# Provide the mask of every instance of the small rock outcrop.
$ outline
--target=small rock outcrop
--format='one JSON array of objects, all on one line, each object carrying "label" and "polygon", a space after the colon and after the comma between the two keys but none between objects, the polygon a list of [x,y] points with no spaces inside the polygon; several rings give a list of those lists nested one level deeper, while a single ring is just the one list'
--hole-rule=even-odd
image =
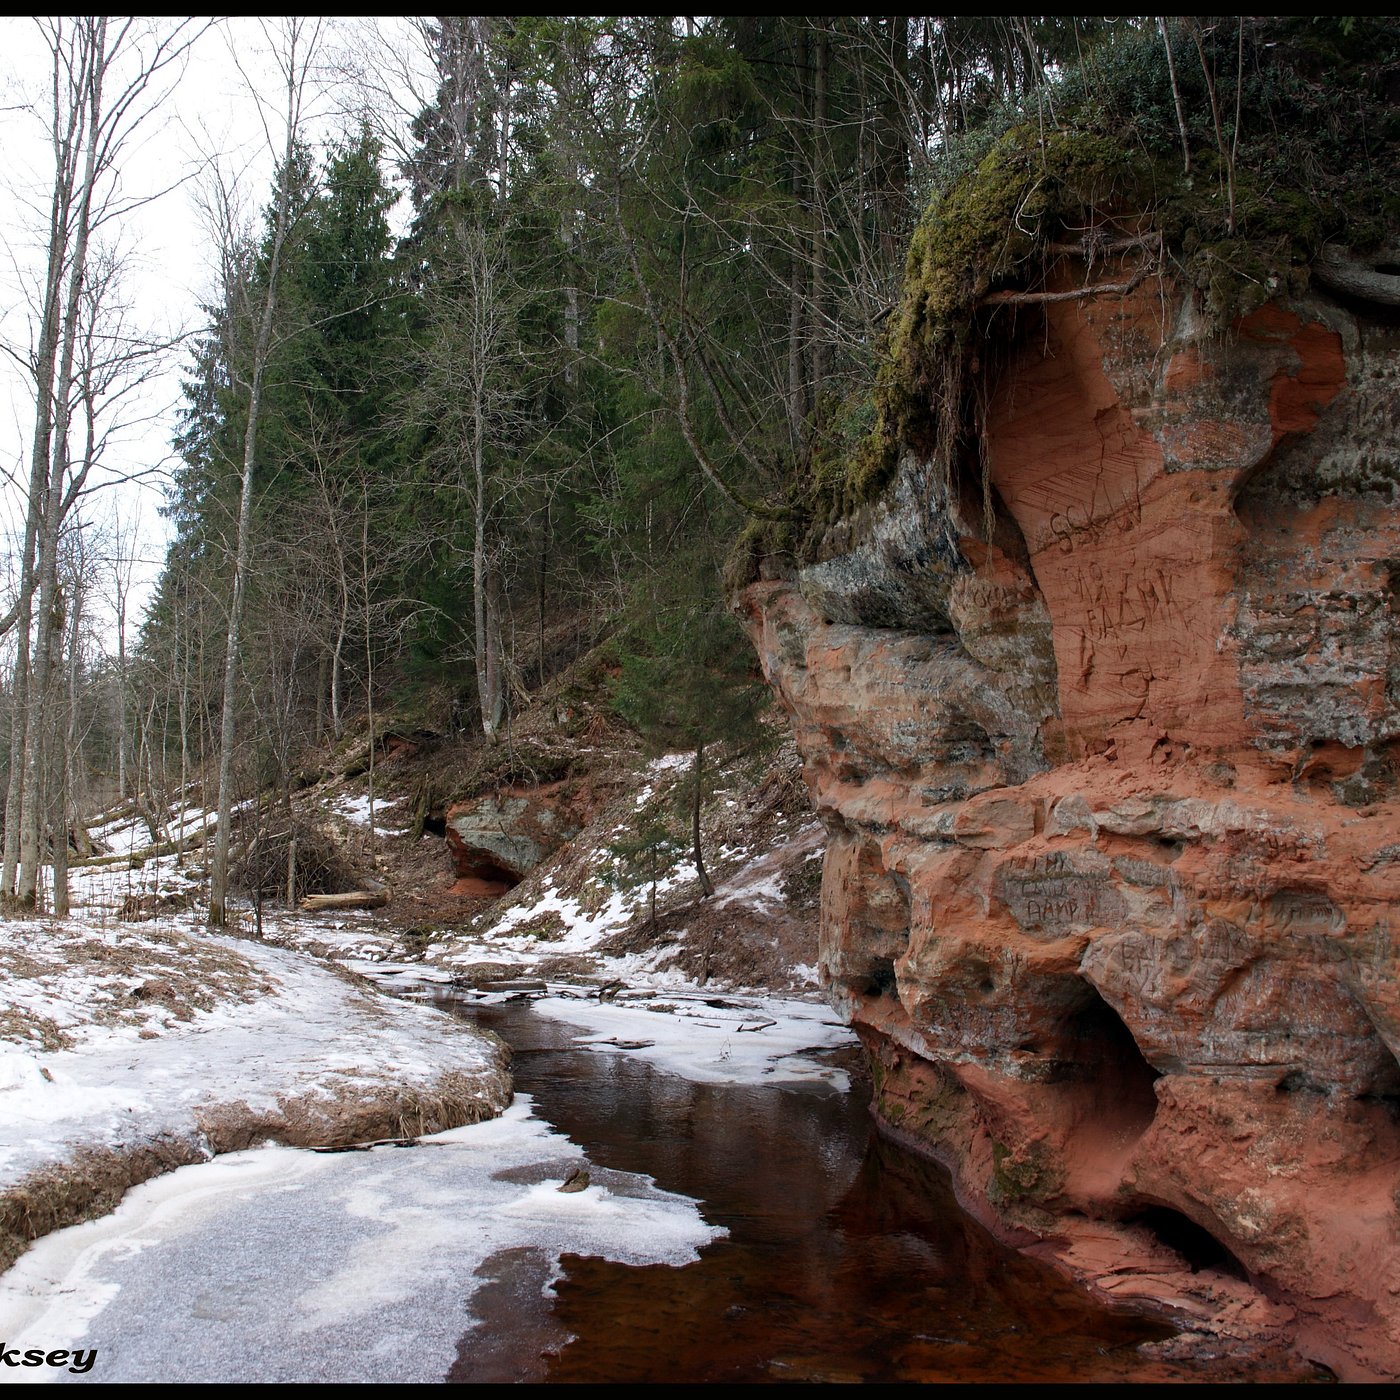
[{"label": "small rock outcrop", "polygon": [[533,787],[506,787],[491,795],[449,807],[445,817],[445,830],[457,876],[453,892],[473,896],[497,896],[512,888],[537,865],[580,831],[582,822],[576,808],[578,797],[566,783],[559,782]]},{"label": "small rock outcrop", "polygon": [[[983,403],[978,439],[987,492],[959,489],[914,450],[904,452],[895,479],[820,561],[799,568],[771,559],[742,594],[742,610],[767,676],[794,727],[811,793],[829,834],[822,899],[822,971],[869,1048],[883,1120],[949,1165],[962,1196],[1005,1234],[1058,1259],[1109,1297],[1151,1299],[1206,1318],[1219,1339],[1283,1335],[1344,1376],[1400,1375],[1400,365],[1400,328],[1390,314],[1312,294],[1270,301],[1221,333],[1201,324],[1195,294],[1159,269],[1122,295],[1043,300],[1028,310]],[[1083,263],[1065,264],[1051,292],[1093,281]]]}]

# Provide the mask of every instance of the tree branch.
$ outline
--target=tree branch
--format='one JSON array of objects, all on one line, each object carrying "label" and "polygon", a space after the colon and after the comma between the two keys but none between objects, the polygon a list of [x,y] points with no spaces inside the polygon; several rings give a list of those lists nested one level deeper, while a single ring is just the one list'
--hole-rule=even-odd
[{"label": "tree branch", "polygon": [[1127,281],[1097,284],[1059,292],[1006,290],[988,294],[978,303],[979,307],[1009,305],[1031,305],[1061,303],[1108,295],[1126,296],[1136,289],[1157,266],[1154,261],[1142,265]]}]

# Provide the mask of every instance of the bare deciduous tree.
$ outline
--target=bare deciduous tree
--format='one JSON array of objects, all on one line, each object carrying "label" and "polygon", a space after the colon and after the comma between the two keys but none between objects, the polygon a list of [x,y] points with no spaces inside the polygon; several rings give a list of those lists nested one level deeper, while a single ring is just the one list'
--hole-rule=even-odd
[{"label": "bare deciduous tree", "polygon": [[[35,332],[27,352],[5,347],[31,377],[34,404],[25,523],[17,598],[0,628],[17,627],[3,869],[0,887],[28,908],[36,903],[45,804],[40,757],[54,691],[51,680],[64,617],[59,596],[59,552],[64,520],[88,487],[105,437],[98,420],[144,376],[138,365],[155,347],[119,347],[108,318],[117,261],[101,249],[99,235],[148,198],[126,196],[117,180],[119,163],[138,129],[158,109],[201,27],[194,22],[80,17],[36,20],[51,61],[50,103],[43,119],[53,154],[44,273],[31,303]],[[75,414],[84,439],[75,451]]]},{"label": "bare deciduous tree", "polygon": [[275,39],[269,21],[264,24],[283,83],[285,106],[279,117],[283,128],[276,135],[273,119],[259,109],[270,148],[278,161],[265,265],[260,278],[247,249],[227,186],[217,186],[214,210],[217,236],[224,253],[227,305],[251,328],[252,342],[246,364],[230,356],[230,364],[247,399],[240,494],[228,615],[219,743],[218,813],[211,876],[209,925],[219,929],[226,925],[238,674],[243,606],[249,568],[253,495],[258,462],[258,428],[265,387],[265,375],[273,347],[278,310],[278,290],[284,255],[304,197],[295,180],[296,159],[304,121],[310,75],[321,33],[320,23],[289,17]]}]

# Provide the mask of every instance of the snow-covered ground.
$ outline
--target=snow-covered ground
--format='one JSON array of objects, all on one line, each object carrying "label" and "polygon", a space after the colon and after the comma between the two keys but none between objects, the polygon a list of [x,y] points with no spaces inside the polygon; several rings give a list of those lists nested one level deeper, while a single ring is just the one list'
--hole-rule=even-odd
[{"label": "snow-covered ground", "polygon": [[[557,876],[546,872],[523,884],[500,914],[480,931],[454,934],[426,946],[425,960],[448,969],[471,968],[477,977],[495,964],[507,975],[520,975],[563,958],[575,958],[589,965],[592,976],[654,990],[673,991],[693,987],[693,980],[675,965],[678,947],[674,938],[636,952],[619,952],[606,946],[614,936],[646,919],[652,884],[624,867],[621,859],[605,847],[597,852],[584,879],[571,878],[562,890]],[[711,918],[728,910],[764,917],[784,907],[782,880],[796,861],[820,858],[824,840],[821,827],[813,821],[792,833],[774,849],[754,850],[719,842],[705,856],[714,873],[715,894],[704,911]],[[687,769],[692,756],[673,753],[651,761],[632,801],[633,812],[641,812],[661,784]],[[694,862],[682,855],[655,883],[657,903],[664,907],[667,896],[697,880]],[[817,990],[820,981],[814,965],[802,964],[792,970],[798,982]],[[623,837],[628,830],[625,820],[611,834],[610,841]]]},{"label": "snow-covered ground", "polygon": [[[648,892],[605,867],[570,893],[546,875],[487,929],[432,944],[427,962],[395,963],[396,939],[370,912],[313,917],[270,912],[264,930],[277,945],[207,934],[188,907],[199,891],[198,855],[150,857],[146,822],[122,818],[94,831],[109,853],[135,857],[74,869],[74,918],[0,925],[0,1195],[95,1147],[123,1152],[180,1140],[185,1162],[208,1151],[224,1110],[243,1126],[211,1146],[238,1146],[296,1119],[289,1141],[315,1142],[319,1111],[329,1123],[337,1105],[406,1096],[428,1103],[445,1077],[476,1087],[482,1102],[499,1108],[507,1092],[498,1047],[460,1022],[410,1000],[381,997],[304,954],[331,955],[407,996],[426,997],[470,963],[528,969],[562,954],[579,957],[605,988],[553,983],[533,999],[535,1012],[575,1028],[575,1042],[588,1053],[637,1056],[661,1071],[705,1083],[847,1083],[823,1054],[852,1038],[822,1004],[700,990],[666,960],[666,948],[619,954],[604,945],[639,917]],[[555,1278],[564,1253],[590,1254],[634,1264],[683,1264],[723,1232],[704,1221],[693,1201],[660,1191],[648,1178],[597,1169],[585,1192],[556,1190],[580,1153],[520,1102],[498,1120],[424,1139],[423,1147],[330,1155],[269,1146],[178,1169],[130,1191],[113,1215],[41,1239],[0,1282],[0,1338],[8,1348],[97,1349],[91,1371],[24,1370],[23,1379],[167,1380],[440,1380],[473,1322],[472,1301],[504,1251],[529,1250]],[[781,901],[778,863],[717,847],[718,910],[741,901],[760,911]],[[674,755],[652,764],[640,802],[683,765]],[[352,795],[334,805],[352,826],[368,815]],[[695,874],[682,864],[663,882],[661,893]],[[187,831],[207,827],[208,813],[188,811]],[[820,850],[814,829],[796,840]],[[469,992],[490,1002],[511,992]]]},{"label": "snow-covered ground", "polygon": [[501,1106],[504,1085],[495,1045],[448,1016],[376,994],[301,955],[178,925],[122,925],[106,930],[82,923],[0,922],[0,1029],[10,1038],[0,1039],[0,1190],[11,1187],[29,1172],[67,1162],[80,1147],[132,1150],[162,1139],[199,1140],[223,1113],[274,1124],[297,1117],[308,1131],[356,1102],[430,1097],[448,1074],[466,1076],[479,1085],[485,1105]]},{"label": "snow-covered ground", "polygon": [[124,813],[88,829],[100,855],[130,855],[152,846],[158,838],[161,842],[175,842],[196,836],[216,824],[216,815],[196,805],[183,805],[165,814],[154,835],[145,818],[127,808]]},{"label": "snow-covered ground", "polygon": [[547,1287],[565,1254],[591,1255],[635,1265],[683,1265],[725,1231],[705,1223],[693,1201],[660,1190],[645,1176],[593,1167],[591,1185],[575,1194],[558,1191],[568,1172],[584,1163],[576,1147],[536,1117],[523,1096],[500,1119],[427,1138],[419,1148],[327,1155],[264,1147],[184,1169],[133,1190],[114,1214],[41,1240],[0,1282],[0,1337],[8,1347],[96,1350],[89,1371],[44,1368],[15,1373],[29,1379],[147,1382],[206,1381],[437,1381],[453,1365],[458,1340],[478,1322],[471,1311],[485,1261],[503,1251],[527,1249],[547,1261]]},{"label": "snow-covered ground", "polygon": [[[610,935],[640,918],[647,892],[614,890],[605,894],[597,908],[589,910],[579,897],[559,893],[548,881],[536,899],[515,904],[480,934],[461,935],[428,946],[425,957],[447,968],[496,964],[515,969],[532,969],[543,961],[566,955],[590,956],[599,975],[654,988],[681,988],[691,984],[679,970],[664,966],[675,950],[663,947],[639,954],[605,957],[599,954],[599,945]],[[690,867],[658,882],[658,897],[694,874]]]}]

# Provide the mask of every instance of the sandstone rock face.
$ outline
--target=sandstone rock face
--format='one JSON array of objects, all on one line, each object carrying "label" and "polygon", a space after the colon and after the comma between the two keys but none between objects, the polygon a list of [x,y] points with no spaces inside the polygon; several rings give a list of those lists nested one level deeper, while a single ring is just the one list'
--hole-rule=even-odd
[{"label": "sandstone rock face", "polygon": [[1002,516],[992,539],[910,459],[887,497],[824,564],[748,587],[742,609],[769,681],[792,720],[813,798],[830,834],[823,893],[822,969],[870,1049],[885,1120],[943,1157],[965,1198],[1003,1229],[1044,1241],[1107,1295],[1156,1297],[1212,1317],[1219,1336],[1281,1328],[1342,1375],[1400,1375],[1400,407],[1400,331],[1319,299],[1264,307],[1225,335],[1208,336],[1176,287],[1151,278],[1126,297],[1053,303],[1013,353],[987,408],[982,452]]},{"label": "sandstone rock face", "polygon": [[528,872],[580,830],[582,824],[574,796],[561,782],[529,788],[504,788],[495,794],[450,807],[445,816],[446,835],[458,877],[452,892],[472,896],[498,896],[518,883]]}]

